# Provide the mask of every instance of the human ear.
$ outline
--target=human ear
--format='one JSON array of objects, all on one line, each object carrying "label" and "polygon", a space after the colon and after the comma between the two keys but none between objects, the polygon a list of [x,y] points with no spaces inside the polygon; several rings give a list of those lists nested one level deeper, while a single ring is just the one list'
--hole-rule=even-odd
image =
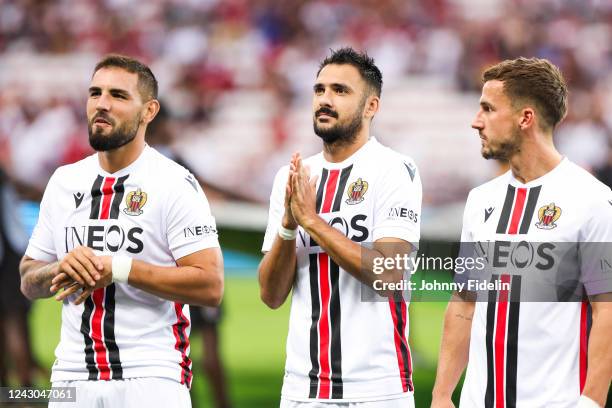
[{"label": "human ear", "polygon": [[519,121],[519,126],[521,130],[525,130],[533,125],[535,121],[536,115],[535,111],[531,108],[528,107],[521,110],[521,115]]},{"label": "human ear", "polygon": [[143,110],[142,119],[142,123],[146,124],[150,123],[156,116],[160,109],[160,105],[159,101],[155,99],[151,99],[145,103]]},{"label": "human ear", "polygon": [[379,108],[380,100],[376,95],[373,95],[369,96],[365,107],[364,114],[365,117],[370,119],[374,117],[374,116],[377,112]]}]

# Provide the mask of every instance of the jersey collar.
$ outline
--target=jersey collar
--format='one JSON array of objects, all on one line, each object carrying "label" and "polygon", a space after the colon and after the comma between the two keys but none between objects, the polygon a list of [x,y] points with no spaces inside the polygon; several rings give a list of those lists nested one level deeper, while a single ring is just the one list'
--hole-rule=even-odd
[{"label": "jersey collar", "polygon": [[105,177],[119,177],[128,174],[132,172],[137,168],[145,161],[145,157],[150,153],[151,148],[146,142],[144,148],[136,160],[126,167],[114,173],[110,173],[106,171],[100,166],[99,161],[97,156],[98,152],[94,154],[98,169],[99,174]]},{"label": "jersey collar", "polygon": [[542,185],[549,179],[555,175],[563,170],[569,162],[569,161],[565,155],[560,162],[551,170],[549,172],[538,178],[530,181],[526,183],[523,183],[519,180],[514,177],[511,170],[508,171],[510,180],[508,183],[516,187],[531,187],[535,186]]},{"label": "jersey collar", "polygon": [[368,151],[372,149],[375,144],[378,144],[378,142],[374,136],[371,136],[365,144],[354,153],[342,162],[338,162],[334,163],[327,161],[324,157],[323,152],[320,153],[321,159],[325,168],[332,169],[339,169],[344,168],[354,163],[357,159],[363,155]]}]

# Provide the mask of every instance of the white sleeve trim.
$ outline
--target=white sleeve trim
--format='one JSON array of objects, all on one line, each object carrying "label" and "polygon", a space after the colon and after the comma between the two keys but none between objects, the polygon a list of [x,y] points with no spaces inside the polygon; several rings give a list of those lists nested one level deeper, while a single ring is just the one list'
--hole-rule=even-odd
[{"label": "white sleeve trim", "polygon": [[46,262],[54,262],[58,260],[55,252],[50,252],[43,249],[38,248],[30,244],[26,250],[25,255],[35,260]]},{"label": "white sleeve trim", "polygon": [[183,244],[177,247],[172,249],[172,254],[175,260],[177,260],[185,256],[190,255],[201,250],[212,248],[219,248],[220,246],[217,237],[210,237],[208,238],[197,241]]},{"label": "white sleeve trim", "polygon": [[413,229],[404,227],[396,226],[383,226],[373,229],[373,242],[383,238],[395,238],[404,240],[411,243],[417,248],[419,243],[420,235],[418,230],[416,231]]}]

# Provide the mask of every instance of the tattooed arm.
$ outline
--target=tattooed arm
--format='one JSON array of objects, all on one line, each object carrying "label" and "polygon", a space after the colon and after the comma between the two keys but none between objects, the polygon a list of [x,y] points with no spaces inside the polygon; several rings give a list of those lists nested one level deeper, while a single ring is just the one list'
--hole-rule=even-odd
[{"label": "tattooed arm", "polygon": [[468,361],[471,327],[475,306],[475,302],[462,297],[459,293],[454,293],[445,313],[444,326],[439,357],[435,384],[433,391],[432,407],[454,407],[451,398],[454,390],[461,376],[467,365]]}]

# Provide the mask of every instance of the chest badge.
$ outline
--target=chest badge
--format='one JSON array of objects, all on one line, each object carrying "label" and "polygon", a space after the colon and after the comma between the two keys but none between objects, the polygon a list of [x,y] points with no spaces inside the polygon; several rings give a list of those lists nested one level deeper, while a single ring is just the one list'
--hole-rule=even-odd
[{"label": "chest badge", "polygon": [[348,198],[346,201],[347,204],[352,205],[360,203],[364,200],[364,196],[368,189],[368,182],[358,178],[358,180],[350,184],[347,192]]},{"label": "chest badge", "polygon": [[560,217],[562,212],[561,208],[556,206],[553,202],[549,204],[541,207],[538,211],[538,215],[539,221],[534,225],[539,228],[547,230],[555,228],[557,226],[555,223]]},{"label": "chest badge", "polygon": [[128,192],[125,202],[126,206],[123,210],[125,214],[132,216],[137,216],[143,214],[142,207],[147,203],[147,194],[139,188],[135,191]]}]

